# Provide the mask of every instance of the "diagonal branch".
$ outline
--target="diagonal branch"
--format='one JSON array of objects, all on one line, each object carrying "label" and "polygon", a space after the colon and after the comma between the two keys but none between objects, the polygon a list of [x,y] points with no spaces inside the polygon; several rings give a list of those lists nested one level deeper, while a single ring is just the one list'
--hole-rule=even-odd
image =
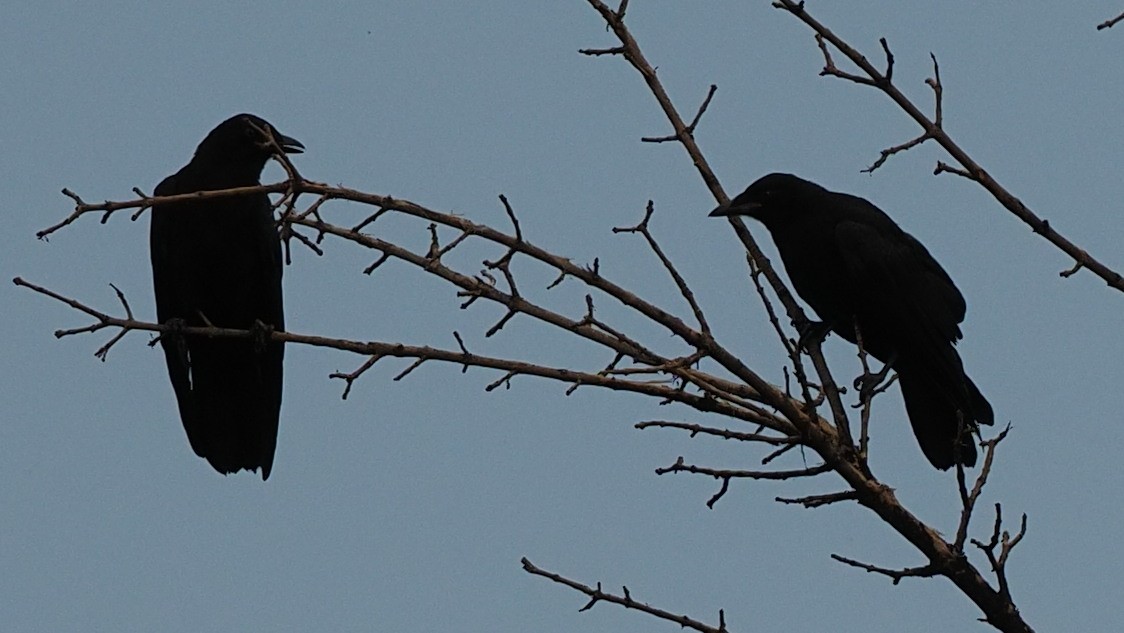
[{"label": "diagonal branch", "polygon": [[[1020,200],[1002,186],[981,166],[976,162],[942,129],[939,119],[930,119],[891,82],[889,77],[878,70],[860,53],[808,13],[803,3],[792,0],[775,0],[772,5],[783,10],[799,19],[815,32],[819,42],[825,40],[844,55],[863,72],[860,83],[873,86],[886,94],[922,128],[924,137],[932,138],[964,168],[958,173],[980,184],[1005,208],[1029,226],[1033,230],[1073,259],[1078,265],[1091,271],[1115,289],[1124,292],[1124,276],[1104,264],[1052,228],[1049,221],[1038,216]],[[940,92],[931,84],[936,92],[939,101]],[[938,168],[937,172],[954,170]]]},{"label": "diagonal branch", "polygon": [[835,554],[831,554],[831,558],[846,565],[864,570],[870,573],[875,573],[889,577],[896,586],[903,578],[910,577],[920,577],[924,578],[933,577],[939,574],[938,568],[931,564],[918,567],[899,569],[893,569],[874,565],[866,563]]},{"label": "diagonal branch", "polygon": [[1111,28],[1124,19],[1124,13],[1122,13],[1101,23],[1096,26],[1097,31]]},{"label": "diagonal branch", "polygon": [[[708,108],[717,90],[717,85],[712,84],[709,89],[707,94],[691,122],[684,129],[685,134],[693,136],[701,118]],[[648,143],[659,143],[670,142],[679,140],[679,134],[673,134],[671,135],[656,137],[642,137],[640,141]]]},{"label": "diagonal branch", "polygon": [[965,476],[963,468],[958,468],[957,473],[958,486],[962,509],[954,543],[956,549],[963,551],[964,545],[968,538],[969,525],[977,502],[981,495],[990,475],[994,462],[995,452],[998,446],[1007,436],[1011,428],[1009,424],[996,437],[982,443],[985,450],[984,460],[971,492],[967,490]]},{"label": "diagonal branch", "polygon": [[[986,555],[998,580],[1000,594],[1010,600],[1010,592],[1006,574],[1006,565],[1009,554],[1025,535],[1027,530],[1027,516],[1024,512],[1021,517],[1019,531],[1013,536],[1007,531],[1002,529],[1002,511],[1001,504],[995,503],[995,517],[991,539],[987,544],[972,538],[972,543]],[[995,554],[999,547],[999,555]]]},{"label": "diagonal branch", "polygon": [[540,568],[524,557],[520,560],[524,570],[530,574],[540,576],[589,596],[589,602],[579,611],[587,611],[597,603],[602,601],[619,605],[627,609],[633,609],[679,625],[682,628],[692,629],[704,633],[727,633],[723,611],[719,610],[719,625],[715,627],[683,615],[679,615],[637,601],[632,598],[627,587],[622,587],[623,595],[620,596],[603,591],[599,582],[595,588]]},{"label": "diagonal branch", "polygon": [[640,233],[645,239],[652,250],[656,255],[672,278],[680,292],[689,305],[703,334],[709,335],[711,331],[701,307],[690,288],[675,266],[663,251],[649,229],[649,222],[654,212],[654,203],[649,199],[644,217],[638,225],[631,227],[616,227],[612,229],[613,233]]}]

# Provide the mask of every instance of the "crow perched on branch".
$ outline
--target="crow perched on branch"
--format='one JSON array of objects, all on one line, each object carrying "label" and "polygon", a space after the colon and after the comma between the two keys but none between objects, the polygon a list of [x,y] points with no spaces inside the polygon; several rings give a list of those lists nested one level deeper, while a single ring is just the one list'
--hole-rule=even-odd
[{"label": "crow perched on branch", "polygon": [[992,407],[965,373],[954,343],[962,337],[960,327],[967,305],[952,280],[921,243],[897,226],[885,213],[863,198],[831,191],[790,174],[773,173],[759,179],[729,203],[714,210],[710,216],[744,215],[760,220],[771,233],[794,288],[824,322],[823,327],[856,344],[856,325],[865,351],[897,372],[908,416],[923,453],[936,468],[945,470],[957,463],[973,467],[978,459],[973,436],[978,424],[993,424]]},{"label": "crow perched on branch", "polygon": [[[160,323],[182,326],[211,326],[252,330],[259,335],[249,339],[212,338],[166,333],[160,339],[184,427],[193,450],[222,474],[260,468],[263,481],[270,476],[275,451],[282,391],[283,343],[267,339],[270,330],[284,330],[280,242],[268,196],[263,194],[159,204],[153,206],[150,234],[151,259],[158,319]],[[158,196],[258,185],[265,164],[279,146],[286,153],[299,153],[304,145],[279,133],[267,121],[250,114],[239,114],[221,123],[200,143],[191,162],[155,187]]]}]

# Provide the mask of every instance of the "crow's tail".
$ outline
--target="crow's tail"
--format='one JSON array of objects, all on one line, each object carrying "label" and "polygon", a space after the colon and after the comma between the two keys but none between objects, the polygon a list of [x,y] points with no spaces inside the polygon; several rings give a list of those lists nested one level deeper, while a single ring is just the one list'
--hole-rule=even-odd
[{"label": "crow's tail", "polygon": [[958,463],[970,467],[976,464],[977,454],[974,436],[979,424],[993,424],[993,412],[991,406],[971,380],[960,370],[958,381],[922,364],[914,364],[903,358],[895,363],[908,417],[923,453],[936,468],[946,470]]}]

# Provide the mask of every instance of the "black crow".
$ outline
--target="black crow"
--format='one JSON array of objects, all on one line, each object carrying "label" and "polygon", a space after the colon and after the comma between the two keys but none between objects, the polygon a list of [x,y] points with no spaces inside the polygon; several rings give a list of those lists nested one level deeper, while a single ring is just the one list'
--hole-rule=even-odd
[{"label": "black crow", "polygon": [[710,216],[746,215],[761,221],[772,235],[793,287],[823,321],[824,333],[829,330],[856,344],[856,323],[866,352],[897,371],[908,416],[923,453],[936,468],[944,470],[958,463],[973,467],[978,459],[973,436],[978,424],[993,424],[993,409],[966,374],[954,344],[963,336],[959,327],[965,316],[966,302],[952,280],[922,244],[866,199],[835,192],[790,174],[773,173],[759,179],[729,203],[714,210]]},{"label": "black crow", "polygon": [[[282,392],[283,343],[267,340],[269,329],[284,331],[281,246],[268,195],[263,194],[184,201],[153,205],[150,244],[157,314],[161,324],[185,326],[209,326],[252,330],[259,334],[252,339],[211,338],[165,333],[160,339],[184,427],[193,450],[222,474],[260,468],[263,481],[270,476],[275,451]],[[268,137],[272,137],[284,152],[297,153],[304,148],[298,141],[280,134],[268,122],[251,114],[239,114],[218,125],[200,144],[190,162],[155,188],[158,196],[258,185],[263,167],[275,150]]]}]

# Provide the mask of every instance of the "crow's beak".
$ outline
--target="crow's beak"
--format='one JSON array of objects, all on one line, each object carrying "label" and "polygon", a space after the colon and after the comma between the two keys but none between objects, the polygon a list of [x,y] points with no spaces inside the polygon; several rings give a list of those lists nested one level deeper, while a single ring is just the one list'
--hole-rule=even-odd
[{"label": "crow's beak", "polygon": [[305,148],[302,143],[295,139],[279,133],[276,133],[276,140],[284,152],[288,154],[303,153]]},{"label": "crow's beak", "polygon": [[754,202],[735,204],[732,201],[719,206],[709,213],[709,217],[725,217],[741,215],[750,215],[762,206],[760,203]]}]

